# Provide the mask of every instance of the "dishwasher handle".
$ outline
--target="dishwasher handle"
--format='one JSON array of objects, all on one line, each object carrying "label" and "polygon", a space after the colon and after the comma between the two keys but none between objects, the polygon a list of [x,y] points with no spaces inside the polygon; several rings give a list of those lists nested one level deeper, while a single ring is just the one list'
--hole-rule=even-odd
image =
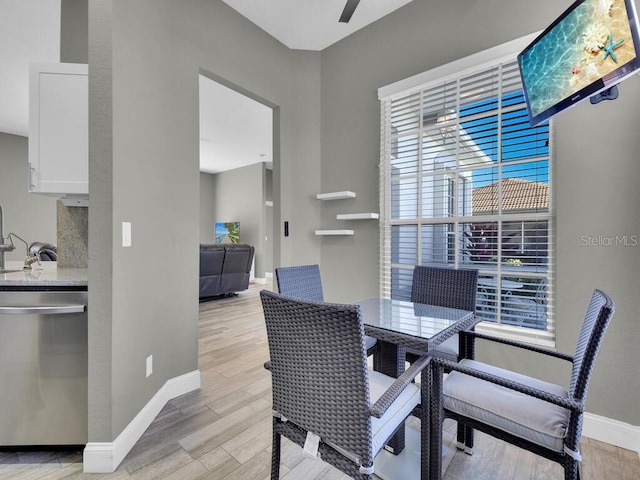
[{"label": "dishwasher handle", "polygon": [[33,306],[0,306],[0,315],[5,314],[27,315],[32,314],[58,314],[81,313],[85,312],[86,306],[79,304],[71,304],[73,305]]}]

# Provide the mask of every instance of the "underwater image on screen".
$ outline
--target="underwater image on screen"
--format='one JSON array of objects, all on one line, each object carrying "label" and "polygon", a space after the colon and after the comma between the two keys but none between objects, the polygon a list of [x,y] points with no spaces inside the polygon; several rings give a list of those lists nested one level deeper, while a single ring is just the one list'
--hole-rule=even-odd
[{"label": "underwater image on screen", "polygon": [[622,66],[636,57],[627,11],[624,0],[587,0],[561,20],[520,57],[520,66],[530,106],[532,116],[536,116]]}]

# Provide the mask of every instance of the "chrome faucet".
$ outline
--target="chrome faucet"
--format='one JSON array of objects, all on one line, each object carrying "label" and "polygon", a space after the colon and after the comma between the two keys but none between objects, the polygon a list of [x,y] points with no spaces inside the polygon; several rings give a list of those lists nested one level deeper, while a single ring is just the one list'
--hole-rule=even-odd
[{"label": "chrome faucet", "polygon": [[14,233],[9,233],[7,237],[10,241],[11,247],[15,248],[13,244],[12,236],[16,238],[24,243],[26,248],[26,254],[24,262],[23,270],[29,270],[33,269],[32,264],[37,262],[38,265],[41,266],[40,259],[40,254],[36,252],[31,254],[29,250],[29,244],[21,237]]},{"label": "chrome faucet", "polygon": [[4,223],[2,206],[0,204],[0,270],[5,269],[5,253],[11,251],[15,250],[15,247],[12,242],[5,244],[5,240],[3,230],[4,232]]}]

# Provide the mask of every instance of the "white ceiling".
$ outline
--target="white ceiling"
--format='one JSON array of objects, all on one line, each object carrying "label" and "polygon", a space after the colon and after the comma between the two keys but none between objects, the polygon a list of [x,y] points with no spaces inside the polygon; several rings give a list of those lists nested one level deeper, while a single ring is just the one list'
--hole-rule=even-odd
[{"label": "white ceiling", "polygon": [[[0,0],[0,132],[28,137],[28,104],[29,62],[57,63],[60,59],[60,0]],[[271,109],[208,79],[201,79],[201,171],[216,172],[261,161],[272,162]],[[321,50],[408,3],[413,0],[362,0],[348,24],[337,22],[347,0],[222,0],[227,4],[288,47],[294,49]]]},{"label": "white ceiling", "polygon": [[345,37],[407,4],[413,0],[361,0],[348,24],[337,22],[347,1],[345,0],[222,0],[227,4],[291,49],[322,50]]},{"label": "white ceiling", "polygon": [[253,164],[261,161],[271,164],[272,160],[272,109],[208,78],[200,76],[200,170],[210,173],[216,173]]}]

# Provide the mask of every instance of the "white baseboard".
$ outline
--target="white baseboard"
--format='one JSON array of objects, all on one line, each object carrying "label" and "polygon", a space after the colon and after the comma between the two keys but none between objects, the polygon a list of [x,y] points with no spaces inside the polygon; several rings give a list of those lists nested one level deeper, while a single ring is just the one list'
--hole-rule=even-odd
[{"label": "white baseboard", "polygon": [[268,283],[267,278],[258,277],[254,277],[251,281],[251,283],[258,284],[266,284]]},{"label": "white baseboard", "polygon": [[200,372],[197,370],[168,380],[118,436],[113,442],[89,442],[86,446],[83,453],[83,463],[84,473],[113,473],[118,466],[166,404],[170,400],[176,397],[200,388],[201,384]]},{"label": "white baseboard", "polygon": [[607,443],[615,446],[640,453],[640,427],[629,424],[612,419],[588,413],[584,413],[583,436]]}]

